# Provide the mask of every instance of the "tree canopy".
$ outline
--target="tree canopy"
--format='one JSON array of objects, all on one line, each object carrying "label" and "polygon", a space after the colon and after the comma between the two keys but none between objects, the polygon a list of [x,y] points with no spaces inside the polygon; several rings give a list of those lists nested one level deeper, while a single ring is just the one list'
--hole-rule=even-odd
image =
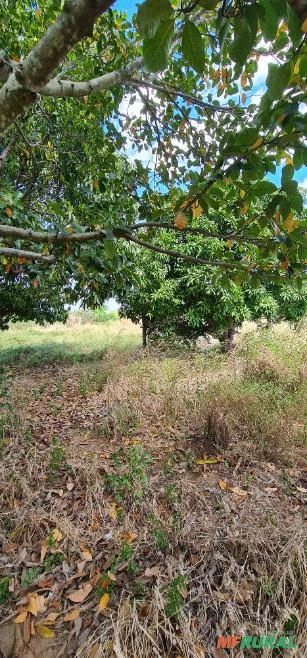
[{"label": "tree canopy", "polygon": [[[4,277],[14,270],[37,286],[71,282],[72,294],[89,305],[98,304],[120,287],[124,289],[137,281],[139,248],[161,254],[165,260],[204,266],[205,276],[226,287],[230,280],[239,288],[252,279],[258,286],[291,278],[291,285],[301,288],[306,258],[306,221],[302,194],[295,176],[307,162],[304,108],[307,59],[306,44],[307,17],[306,4],[298,0],[144,0],[132,20],[117,10],[115,0],[67,0],[62,9],[59,0],[42,0],[34,4],[24,0],[3,0],[0,45],[0,135],[1,139],[0,254]],[[257,90],[258,66],[269,61],[265,85]]]}]

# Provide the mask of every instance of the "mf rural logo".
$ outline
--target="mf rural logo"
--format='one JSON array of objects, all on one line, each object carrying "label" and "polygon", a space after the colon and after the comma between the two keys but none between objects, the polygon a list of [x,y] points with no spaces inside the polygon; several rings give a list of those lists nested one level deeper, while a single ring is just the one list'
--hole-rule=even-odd
[{"label": "mf rural logo", "polygon": [[289,635],[277,637],[272,635],[256,636],[219,636],[217,640],[217,648],[226,649],[231,649],[238,647],[241,649],[262,649],[266,648],[275,649],[293,649],[297,648],[296,639],[293,635]]}]

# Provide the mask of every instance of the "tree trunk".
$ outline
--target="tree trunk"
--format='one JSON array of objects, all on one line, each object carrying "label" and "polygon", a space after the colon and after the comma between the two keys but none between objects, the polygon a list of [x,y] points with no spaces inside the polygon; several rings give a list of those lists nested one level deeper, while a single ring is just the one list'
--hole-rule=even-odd
[{"label": "tree trunk", "polygon": [[142,341],[143,349],[146,349],[147,345],[147,320],[146,315],[144,312],[142,315]]},{"label": "tree trunk", "polygon": [[228,326],[221,339],[221,346],[222,352],[229,352],[234,346],[233,341],[235,333],[235,325],[231,322]]}]

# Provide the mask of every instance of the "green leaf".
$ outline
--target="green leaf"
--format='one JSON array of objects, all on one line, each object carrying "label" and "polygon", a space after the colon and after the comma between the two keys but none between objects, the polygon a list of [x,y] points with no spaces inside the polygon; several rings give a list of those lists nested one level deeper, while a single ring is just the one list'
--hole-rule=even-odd
[{"label": "green leaf", "polygon": [[139,7],[137,15],[137,24],[140,35],[144,38],[153,38],[162,21],[166,20],[172,12],[172,7],[169,0],[146,0]]},{"label": "green leaf", "polygon": [[205,9],[210,10],[214,10],[217,5],[219,1],[220,0],[199,0],[199,2],[198,4]]},{"label": "green leaf", "polygon": [[255,42],[258,28],[258,14],[257,5],[255,4],[250,4],[252,5],[247,5],[245,9],[245,16],[248,23],[250,29],[251,39],[251,44],[252,46]]},{"label": "green leaf", "polygon": [[258,9],[258,13],[261,30],[265,41],[273,41],[275,37],[278,28],[279,18],[277,13],[270,0],[262,0],[262,2]]},{"label": "green leaf", "polygon": [[164,70],[168,65],[170,43],[173,35],[174,27],[174,20],[167,20],[162,23],[156,32],[155,36],[150,39],[144,39],[143,46],[143,53],[145,68],[150,72],[158,72]]},{"label": "green leaf", "polygon": [[291,39],[294,45],[298,44],[302,38],[301,24],[295,11],[288,4],[287,9],[287,17],[289,33]]},{"label": "green leaf", "polygon": [[262,196],[267,194],[269,195],[276,191],[277,189],[276,185],[273,183],[269,181],[259,181],[253,186],[252,190],[252,194],[254,194],[257,196]]},{"label": "green leaf", "polygon": [[186,21],[184,27],[182,37],[182,49],[184,56],[189,64],[200,74],[202,74],[204,70],[206,64],[206,60],[204,50],[204,46],[201,34],[199,30],[195,24],[190,21]]},{"label": "green leaf", "polygon": [[229,50],[229,54],[232,60],[239,65],[243,65],[251,49],[251,43],[252,45],[250,27],[247,20],[244,16],[242,17],[236,17],[234,20],[234,39],[230,46]]},{"label": "green leaf", "polygon": [[116,249],[113,240],[108,239],[104,239],[103,241],[104,247],[104,252],[107,259],[113,259],[116,254]]},{"label": "green leaf", "polygon": [[259,130],[258,126],[253,128],[244,128],[244,129],[240,131],[236,137],[235,144],[239,146],[250,146],[254,144],[259,136]]},{"label": "green leaf", "polygon": [[307,54],[303,54],[303,55],[300,61],[299,68],[299,72],[301,77],[305,78],[307,75]]},{"label": "green leaf", "polygon": [[271,100],[279,99],[286,88],[290,80],[291,74],[291,67],[290,62],[287,62],[281,66],[273,64],[268,64],[268,75],[266,80],[266,84],[268,89],[268,94]]},{"label": "green leaf", "polygon": [[294,168],[292,164],[288,164],[284,166],[282,170],[282,177],[281,182],[282,186],[286,185],[284,184],[292,180],[294,172]]}]

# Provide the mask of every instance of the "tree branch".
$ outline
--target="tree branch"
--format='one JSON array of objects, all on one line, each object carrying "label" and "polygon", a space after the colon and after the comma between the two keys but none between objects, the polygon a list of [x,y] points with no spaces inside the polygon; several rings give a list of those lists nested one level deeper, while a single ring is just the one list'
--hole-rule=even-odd
[{"label": "tree branch", "polygon": [[15,120],[36,99],[36,95],[48,82],[53,72],[75,45],[82,39],[90,34],[97,18],[114,4],[115,0],[66,0],[63,10],[41,39],[19,65],[15,67],[0,91],[0,137]]},{"label": "tree branch", "polygon": [[214,238],[222,240],[231,240],[239,242],[253,243],[257,245],[268,246],[274,242],[273,240],[261,238],[257,238],[240,235],[232,234],[219,234],[211,233],[202,228],[186,227],[182,230],[173,224],[155,222],[143,222],[134,224],[129,227],[130,230],[137,230],[143,228],[160,228],[168,230],[172,230],[183,234],[187,233],[194,234],[198,234],[208,238]]},{"label": "tree branch", "polygon": [[34,260],[49,264],[54,263],[56,259],[54,255],[48,255],[40,254],[36,252],[29,251],[16,248],[4,247],[0,247],[0,255],[12,257],[16,257],[25,258],[28,260]]},{"label": "tree branch", "polygon": [[0,156],[0,170],[4,165],[6,160],[10,154],[14,147],[18,137],[16,133],[11,139],[7,147],[5,148]]},{"label": "tree branch", "polygon": [[152,244],[134,237],[135,236],[128,235],[126,239],[138,245],[161,254],[167,255],[173,258],[179,259],[198,265],[207,265],[223,267],[227,269],[233,269],[248,270],[248,266],[240,263],[230,263],[222,261],[216,260],[208,260],[192,256],[171,250],[165,249]]}]

